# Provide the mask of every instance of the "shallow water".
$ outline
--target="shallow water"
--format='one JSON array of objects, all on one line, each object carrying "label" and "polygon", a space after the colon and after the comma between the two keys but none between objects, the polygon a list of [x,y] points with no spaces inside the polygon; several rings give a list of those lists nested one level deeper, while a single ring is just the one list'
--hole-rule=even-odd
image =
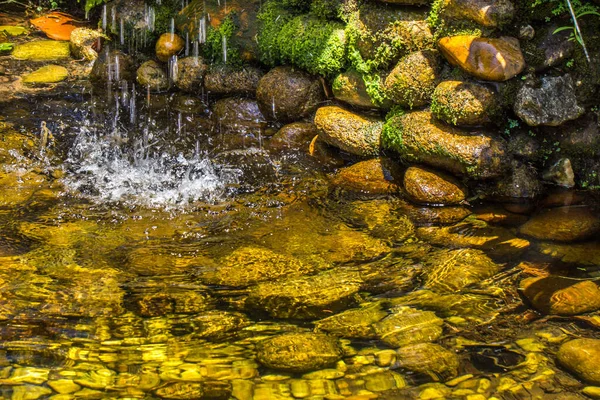
[{"label": "shallow water", "polygon": [[[113,95],[92,94],[84,88],[81,93],[13,103],[4,110],[3,138],[17,137],[23,144],[23,154],[4,154],[0,219],[0,397],[13,399],[56,398],[282,399],[293,398],[327,399],[492,398],[556,398],[579,391],[581,384],[556,366],[554,354],[560,342],[573,337],[597,337],[597,317],[547,317],[535,312],[518,291],[520,279],[552,273],[588,278],[596,276],[600,262],[595,241],[570,246],[538,242],[515,233],[535,210],[522,214],[509,213],[499,204],[473,204],[472,214],[459,224],[444,227],[426,224],[411,205],[398,198],[367,198],[330,189],[326,174],[332,171],[302,152],[278,153],[271,151],[260,127],[240,135],[220,131],[202,103],[191,113],[176,107],[177,99],[163,96],[137,98],[136,116],[131,116],[131,103]],[[341,351],[336,360],[314,370],[292,370],[304,358],[302,349],[281,348],[288,369],[269,368],[259,356],[262,342],[284,333],[315,331],[339,338]],[[418,342],[433,342],[450,351],[459,366],[444,368],[435,351],[420,362],[425,369],[404,364],[398,348],[410,349]],[[53,133],[55,158],[36,155],[39,127],[42,120]],[[265,144],[266,150],[240,144],[239,137]],[[357,313],[338,320],[331,318],[349,309]],[[414,319],[381,320],[414,312]],[[595,203],[583,195],[580,203]]]}]

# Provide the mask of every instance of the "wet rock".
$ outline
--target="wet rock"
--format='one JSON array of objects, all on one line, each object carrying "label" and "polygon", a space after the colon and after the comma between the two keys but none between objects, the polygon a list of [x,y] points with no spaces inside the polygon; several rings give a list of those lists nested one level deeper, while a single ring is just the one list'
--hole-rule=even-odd
[{"label": "wet rock", "polygon": [[264,73],[259,68],[251,67],[235,68],[224,66],[213,65],[209,69],[204,79],[205,90],[210,93],[220,95],[231,95],[235,94],[246,95],[254,94],[258,88],[258,84]]},{"label": "wet rock", "polygon": [[430,49],[434,47],[433,35],[427,22],[427,10],[403,7],[385,7],[375,2],[365,2],[359,6],[358,10],[351,20],[350,28],[358,33],[356,47],[362,58],[380,70],[389,70],[403,56],[409,53],[421,50]]},{"label": "wet rock", "polygon": [[355,71],[351,70],[342,73],[335,78],[332,84],[332,91],[335,98],[353,106],[368,108],[378,108],[382,105],[375,103],[367,91],[367,86],[361,74]]},{"label": "wet rock", "polygon": [[268,147],[271,149],[279,150],[290,149],[288,150],[308,149],[309,144],[314,137],[318,135],[317,127],[313,123],[295,122],[284,126],[274,135],[271,138],[268,143]]},{"label": "wet rock", "polygon": [[34,400],[47,396],[52,394],[52,390],[48,388],[40,386],[28,385],[21,386],[13,386],[11,399]]},{"label": "wet rock", "polygon": [[588,280],[583,280],[557,276],[549,276],[540,278],[528,278],[520,282],[520,287],[526,297],[536,309],[546,314],[557,315],[574,315],[592,311],[596,311],[600,309],[600,287],[596,282]]},{"label": "wet rock", "polygon": [[[254,147],[231,150],[222,152],[214,157],[214,161],[220,170],[236,178],[239,183],[239,189],[243,191],[252,191],[265,185],[270,182],[274,182],[277,178],[277,172],[274,165],[267,152],[261,149]],[[237,143],[241,147],[246,147],[259,142],[252,136],[244,136],[245,143]]]},{"label": "wet rock", "polygon": [[373,324],[386,317],[387,312],[383,310],[380,303],[375,303],[355,309],[351,309],[324,319],[315,322],[315,328],[319,331],[324,331],[340,337],[352,338],[375,339],[376,335]]},{"label": "wet rock", "polygon": [[87,28],[76,28],[71,32],[70,39],[70,48],[72,54],[76,59],[90,61],[95,60],[99,55],[93,47],[100,40],[104,38],[108,39],[108,37],[99,31]]},{"label": "wet rock", "polygon": [[19,60],[42,61],[55,61],[70,58],[71,53],[69,46],[69,42],[49,40],[38,40],[16,45],[11,55],[14,59]]},{"label": "wet rock", "polygon": [[211,297],[206,294],[196,292],[188,290],[177,290],[176,288],[164,287],[162,292],[144,293],[134,296],[138,298],[134,302],[135,311],[141,316],[148,317],[155,317],[170,314],[194,314],[213,307],[214,302]]},{"label": "wet rock", "polygon": [[515,12],[514,6],[510,0],[445,0],[443,6],[443,16],[446,18],[467,19],[481,25],[491,27],[497,27],[505,24],[509,22],[513,19]]},{"label": "wet rock", "polygon": [[283,122],[291,122],[302,119],[314,111],[322,100],[324,95],[321,81],[302,71],[285,66],[274,68],[261,78],[258,84],[256,95],[260,108],[264,115],[271,119]]},{"label": "wet rock", "polygon": [[543,254],[559,260],[565,263],[586,266],[600,266],[600,243],[596,241],[577,244],[564,244],[548,242],[539,243],[539,252]]},{"label": "wet rock", "polygon": [[256,100],[244,98],[231,97],[219,100],[213,105],[213,118],[222,132],[243,133],[256,133],[266,128],[267,123],[265,118],[261,112],[258,104]]},{"label": "wet rock", "polygon": [[434,380],[445,379],[449,379],[457,376],[458,372],[459,362],[458,357],[452,352],[439,345],[430,343],[419,343],[401,348],[397,350],[397,361],[396,366],[412,371],[430,375]]},{"label": "wet rock", "polygon": [[579,105],[576,97],[573,81],[570,75],[567,74],[559,77],[548,76],[540,78],[540,86],[531,86],[525,83],[517,93],[514,105],[514,110],[517,115],[530,126],[537,126],[542,125],[557,126],[561,125],[567,121],[576,119],[584,113],[584,108]]},{"label": "wet rock", "polygon": [[336,312],[346,309],[354,303],[354,296],[360,289],[362,281],[358,273],[334,270],[312,276],[296,278],[275,282],[269,282],[261,283],[251,290],[246,305],[250,308],[255,308],[265,310],[274,318],[312,319],[322,318]]},{"label": "wet rock", "polygon": [[185,114],[209,114],[208,106],[200,98],[190,95],[183,93],[176,93],[172,98],[171,105],[173,108],[175,110]]},{"label": "wet rock", "polygon": [[387,77],[384,84],[386,96],[394,102],[404,107],[410,108],[423,106],[429,103],[434,90],[440,79],[439,75],[441,66],[441,62],[438,51],[433,50],[424,50],[409,54],[401,59],[396,66]]},{"label": "wet rock", "polygon": [[400,307],[393,310],[393,313],[374,325],[375,329],[379,338],[386,344],[391,347],[402,347],[418,343],[429,342],[437,340],[442,335],[442,330],[443,320],[439,318],[431,311],[422,311],[407,307]]},{"label": "wet rock", "polygon": [[467,73],[479,79],[493,81],[505,81],[521,73],[526,65],[517,39],[509,37],[495,39],[464,35],[443,38],[438,41],[438,46],[441,52],[451,64],[459,67]]},{"label": "wet rock", "polygon": [[573,207],[561,207],[544,210],[534,216],[519,229],[520,233],[532,237],[543,240],[552,240],[564,242],[570,242],[587,239],[593,236],[600,231],[600,218],[596,212],[585,206],[575,206]]},{"label": "wet rock", "polygon": [[376,158],[369,160],[359,162],[351,166],[340,169],[331,177],[331,184],[349,192],[368,195],[383,195],[397,193],[400,191],[400,185],[398,166],[392,161],[385,159]]},{"label": "wet rock", "polygon": [[170,57],[176,55],[184,48],[185,42],[179,35],[175,34],[167,33],[163,33],[159,38],[156,43],[155,48],[155,52],[157,57],[159,61],[165,62],[169,61]]},{"label": "wet rock", "polygon": [[240,330],[248,326],[252,323],[245,315],[241,313],[221,311],[222,310],[215,310],[202,313],[192,318],[191,323],[194,329],[193,333],[193,337],[214,341],[220,341],[228,337],[238,334]]},{"label": "wet rock", "polygon": [[508,148],[510,153],[516,157],[522,160],[528,161],[532,161],[536,160],[539,156],[540,145],[536,139],[527,133],[522,132],[511,136],[510,140],[508,142]]},{"label": "wet rock", "polygon": [[502,268],[502,266],[492,261],[483,251],[474,249],[459,249],[455,250],[443,250],[435,253],[425,261],[428,267],[424,283],[424,287],[439,293],[453,293],[464,288],[482,281],[498,273]]},{"label": "wet rock", "polygon": [[330,366],[340,360],[342,355],[342,351],[336,339],[323,334],[305,333],[291,333],[274,337],[261,342],[257,346],[257,358],[259,362],[269,368],[285,371],[294,372],[305,372],[320,369]]},{"label": "wet rock", "polygon": [[417,229],[417,236],[430,243],[446,247],[454,247],[480,249],[493,256],[503,257],[520,255],[530,246],[530,242],[524,239],[517,238],[511,231],[505,228],[490,226],[483,221],[473,220],[469,219],[452,226],[442,227],[422,227]]},{"label": "wet rock", "polygon": [[390,240],[396,243],[404,241],[414,234],[414,225],[407,216],[397,210],[397,205],[393,202],[385,200],[374,199],[365,201],[357,201],[350,204],[347,210],[342,211],[345,220],[349,225],[354,226],[359,229],[366,229],[372,236],[383,239]]},{"label": "wet rock", "polygon": [[401,115],[396,115],[388,119],[384,126],[382,134],[382,142],[384,147],[396,152],[407,161],[426,164],[443,169],[456,174],[466,175],[474,179],[485,179],[499,176],[503,173],[507,165],[507,153],[505,144],[499,140],[484,134],[473,134],[450,127],[435,121],[429,111],[417,111]]},{"label": "wet rock", "polygon": [[521,202],[535,199],[543,193],[544,188],[538,177],[538,174],[535,168],[514,160],[511,164],[511,172],[506,177],[495,183],[491,189],[485,194],[496,201]]},{"label": "wet rock", "polygon": [[176,87],[184,91],[192,93],[200,93],[205,79],[205,75],[208,69],[208,65],[204,61],[203,57],[186,57],[178,60],[178,70],[176,75],[174,78],[174,83]]},{"label": "wet rock", "polygon": [[289,277],[305,275],[314,271],[312,266],[303,264],[298,260],[292,257],[276,253],[266,248],[252,247],[243,247],[236,250],[226,257],[216,262],[217,266],[213,269],[199,271],[198,275],[202,281],[209,284],[238,287],[245,287],[254,285],[260,282],[280,279],[284,277]]},{"label": "wet rock", "polygon": [[497,98],[497,94],[492,89],[485,85],[479,83],[467,81],[451,81],[442,81],[436,88],[433,94],[431,109],[434,116],[439,119],[449,124],[457,126],[478,126],[488,124],[498,115],[500,108]]},{"label": "wet rock", "polygon": [[136,75],[138,83],[143,87],[155,92],[161,92],[167,90],[170,85],[167,75],[160,65],[156,61],[150,60],[142,64],[138,69]]},{"label": "wet rock", "polygon": [[11,25],[3,25],[1,26],[0,27],[0,33],[3,33],[9,36],[20,36],[28,33],[28,31],[25,27],[21,26]]},{"label": "wet rock", "polygon": [[569,188],[573,188],[575,185],[575,175],[571,163],[570,159],[566,158],[561,158],[556,162],[549,167],[543,174],[543,180],[551,182],[563,187]]},{"label": "wet rock", "polygon": [[326,106],[318,109],[315,117],[314,122],[320,132],[319,137],[327,143],[349,153],[364,156],[369,156],[378,155],[380,148],[380,140],[383,123],[379,120],[362,116],[343,109],[343,108],[335,106]]},{"label": "wet rock", "polygon": [[23,76],[23,83],[32,85],[50,83],[55,83],[63,81],[67,78],[69,74],[67,69],[61,66],[55,65],[47,65],[33,72]]},{"label": "wet rock", "polygon": [[595,157],[600,147],[600,130],[597,118],[587,113],[585,116],[575,121],[570,122],[558,127],[544,127],[542,133],[544,137],[548,137],[548,142],[559,142],[558,146],[560,147],[561,153],[568,157],[577,157],[588,156]]},{"label": "wet rock", "polygon": [[109,51],[108,47],[100,53],[93,66],[89,79],[96,85],[104,85],[109,84],[116,85],[120,85],[121,80],[131,81],[133,77],[133,64],[131,57],[117,50]]},{"label": "wet rock", "polygon": [[432,170],[413,166],[408,168],[405,173],[403,182],[405,190],[413,200],[421,203],[442,204],[452,205],[460,203],[464,201],[467,195],[467,188],[451,176]]}]

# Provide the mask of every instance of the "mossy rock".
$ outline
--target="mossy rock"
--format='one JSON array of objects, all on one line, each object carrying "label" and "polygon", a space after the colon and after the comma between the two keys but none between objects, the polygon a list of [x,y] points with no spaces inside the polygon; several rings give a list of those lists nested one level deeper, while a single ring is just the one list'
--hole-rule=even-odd
[{"label": "mossy rock", "polygon": [[500,111],[500,106],[495,91],[488,87],[479,83],[467,81],[457,81],[452,80],[441,82],[435,89],[432,96],[431,110],[435,117],[449,124],[457,126],[475,126],[484,125],[492,122],[498,115]]},{"label": "mossy rock", "polygon": [[68,70],[64,67],[56,65],[47,65],[33,72],[23,76],[23,83],[31,85],[51,83],[57,83],[65,80],[69,76]]},{"label": "mossy rock", "polygon": [[257,344],[257,360],[266,367],[278,370],[293,372],[306,372],[321,369],[333,365],[342,358],[342,351],[340,346],[336,339],[324,334],[304,333],[289,333],[273,337]]},{"label": "mossy rock", "polygon": [[441,61],[438,52],[433,50],[425,50],[412,53],[402,58],[390,73],[385,80],[385,93],[388,98],[395,103],[406,108],[420,107],[429,103],[440,78]]},{"label": "mossy rock", "polygon": [[36,41],[32,41],[17,45],[12,52],[12,58],[19,60],[44,61],[51,61],[69,58],[71,54],[69,42],[65,41],[43,40]]},{"label": "mossy rock", "polygon": [[320,133],[320,138],[327,143],[349,153],[361,156],[374,156],[380,153],[381,130],[382,132],[383,122],[375,119],[357,114],[336,106],[327,106],[318,108],[314,121]]},{"label": "mossy rock", "polygon": [[202,57],[186,57],[178,60],[178,72],[174,78],[174,82],[175,86],[183,91],[194,93],[200,93],[203,85],[205,76],[209,67],[207,65]]},{"label": "mossy rock", "polygon": [[427,111],[417,111],[401,115],[394,115],[385,122],[382,134],[383,147],[392,150],[399,154],[402,158],[410,162],[422,163],[443,169],[458,175],[465,175],[473,179],[484,179],[497,177],[504,173],[508,165],[508,156],[505,143],[487,134],[475,134],[444,125],[434,120],[431,113]]},{"label": "mossy rock", "polygon": [[[378,101],[372,98],[364,76],[358,72],[353,70],[340,73],[334,80],[332,84],[332,91],[335,98],[353,106],[368,108],[390,108],[392,103],[388,100]],[[378,91],[383,92],[383,86],[381,83],[381,79],[379,78],[376,83],[379,87]]]},{"label": "mossy rock", "polygon": [[508,23],[514,18],[515,12],[515,8],[513,4],[510,0],[444,0],[444,3],[442,16],[447,19],[464,19],[469,20],[481,25],[491,27],[499,27]]},{"label": "mossy rock", "polygon": [[206,283],[225,286],[242,287],[252,286],[260,282],[280,279],[284,277],[289,277],[305,275],[314,271],[314,267],[302,263],[298,260],[292,257],[276,253],[266,248],[252,247],[243,247],[236,250],[229,255],[217,262],[216,268],[198,272],[198,274],[202,281]]},{"label": "mossy rock", "polygon": [[311,276],[290,279],[277,282],[269,282],[261,283],[251,290],[246,302],[247,308],[263,310],[269,313],[272,317],[279,318],[306,319],[314,319],[326,317],[332,312],[342,311],[355,303],[354,295],[360,290],[362,282],[359,273],[334,270]]}]

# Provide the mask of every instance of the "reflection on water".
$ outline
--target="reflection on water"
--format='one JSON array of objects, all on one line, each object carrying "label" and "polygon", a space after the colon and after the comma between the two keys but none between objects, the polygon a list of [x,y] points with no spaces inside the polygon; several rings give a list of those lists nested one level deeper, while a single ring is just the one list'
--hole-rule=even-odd
[{"label": "reflection on water", "polygon": [[[588,304],[596,298],[592,288],[564,294],[573,282],[563,283],[552,309],[560,315],[541,318],[534,309],[553,301],[553,288],[539,280],[528,286],[522,285],[523,278],[560,274],[581,278],[597,275],[600,246],[594,240],[573,244],[534,240],[519,231],[528,217],[507,212],[499,206],[475,207],[465,220],[449,226],[427,224],[421,213],[399,198],[357,198],[329,191],[323,174],[310,159],[263,152],[245,153],[246,161],[259,154],[261,162],[223,166],[214,161],[220,147],[229,150],[221,133],[191,128],[175,140],[157,117],[146,132],[103,120],[101,109],[84,124],[59,126],[49,123],[58,141],[69,141],[66,165],[60,168],[35,157],[36,137],[2,124],[3,137],[15,152],[2,154],[0,230],[0,397],[15,399],[127,398],[206,399],[421,399],[556,398],[578,390],[578,384],[554,363],[557,346],[572,336],[597,336],[598,317],[593,313],[575,317],[561,311],[577,302]],[[273,174],[254,173],[270,167]]]}]

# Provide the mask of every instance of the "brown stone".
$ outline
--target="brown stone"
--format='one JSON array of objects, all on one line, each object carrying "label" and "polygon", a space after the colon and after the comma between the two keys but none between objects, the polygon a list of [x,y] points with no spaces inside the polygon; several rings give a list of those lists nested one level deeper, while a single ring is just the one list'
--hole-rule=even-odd
[{"label": "brown stone", "polygon": [[600,309],[600,288],[596,282],[557,276],[540,277],[524,279],[520,284],[523,293],[536,309],[546,314],[559,315],[574,315],[592,311],[596,311]]},{"label": "brown stone", "polygon": [[467,197],[467,189],[453,177],[436,171],[419,167],[409,167],[405,173],[404,178],[404,187],[406,191],[413,200],[423,203],[444,204],[452,205],[461,203]]},{"label": "brown stone", "polygon": [[394,175],[398,177],[397,167],[392,161],[384,159],[377,158],[359,162],[349,167],[340,169],[331,179],[332,185],[336,186],[348,191],[353,192],[372,195],[383,195],[395,193],[399,192],[399,180],[394,179]]},{"label": "brown stone", "polygon": [[545,210],[534,216],[520,228],[520,233],[532,237],[543,240],[552,240],[566,242],[570,242],[587,239],[600,231],[600,218],[597,213],[592,210],[589,207],[581,206],[579,207],[562,207]]},{"label": "brown stone", "polygon": [[312,123],[298,122],[292,123],[284,126],[274,135],[272,137],[268,143],[268,148],[277,150],[288,149],[308,149],[309,144],[311,141],[318,133],[316,126]]},{"label": "brown stone", "polygon": [[432,113],[439,119],[449,124],[460,126],[477,126],[490,123],[500,110],[500,109],[495,91],[487,86],[476,82],[468,82],[451,80],[442,82],[436,87],[432,97]]},{"label": "brown stone", "polygon": [[514,16],[514,7],[510,0],[444,0],[444,6],[443,16],[449,18],[465,19],[470,20],[484,26],[497,27],[511,21]]},{"label": "brown stone", "polygon": [[402,58],[386,78],[384,87],[386,96],[394,102],[404,107],[410,108],[423,106],[429,103],[432,95],[440,78],[439,75],[441,62],[438,51],[433,50],[422,50],[410,54]]},{"label": "brown stone", "polygon": [[494,39],[465,35],[451,37],[444,37],[438,41],[438,48],[451,64],[459,67],[469,74],[480,79],[494,81],[505,81],[521,73],[526,65],[517,38],[507,37]]},{"label": "brown stone", "polygon": [[416,207],[412,204],[406,203],[399,208],[417,225],[445,225],[454,224],[461,221],[472,213],[465,207],[458,206],[440,207]]},{"label": "brown stone", "polygon": [[314,121],[315,124],[319,130],[319,137],[327,143],[349,153],[361,156],[373,156],[379,154],[381,132],[383,124],[382,121],[356,114],[336,106],[326,106],[318,109]]},{"label": "brown stone", "polygon": [[157,42],[155,47],[156,55],[159,60],[163,62],[167,62],[171,56],[178,54],[183,48],[185,44],[184,40],[178,35],[169,33],[163,33],[159,38]]}]

